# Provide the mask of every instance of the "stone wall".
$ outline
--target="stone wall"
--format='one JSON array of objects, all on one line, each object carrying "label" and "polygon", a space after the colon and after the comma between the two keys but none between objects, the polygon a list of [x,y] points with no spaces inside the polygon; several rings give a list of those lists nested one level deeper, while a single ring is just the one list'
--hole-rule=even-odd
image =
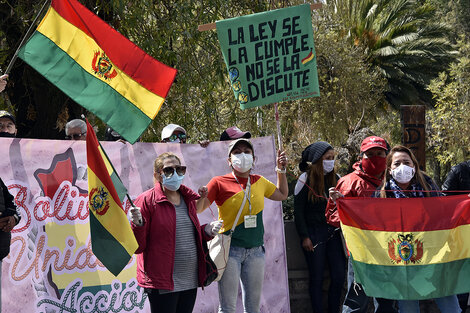
[{"label": "stone wall", "polygon": [[290,305],[292,313],[311,313],[312,311],[308,290],[308,272],[306,262],[300,244],[299,238],[295,228],[295,223],[292,221],[285,221],[285,229],[287,256],[288,275],[289,283]]}]

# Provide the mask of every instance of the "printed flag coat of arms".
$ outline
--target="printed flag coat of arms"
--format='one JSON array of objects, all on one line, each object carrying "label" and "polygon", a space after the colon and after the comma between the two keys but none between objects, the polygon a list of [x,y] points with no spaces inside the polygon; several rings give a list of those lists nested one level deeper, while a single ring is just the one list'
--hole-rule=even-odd
[{"label": "printed flag coat of arms", "polygon": [[176,75],[176,70],[154,59],[90,11],[76,0],[52,0],[50,7],[37,29],[21,49],[18,55],[25,61],[76,102],[95,114],[130,142],[134,143],[155,117],[164,101]]},{"label": "printed flag coat of arms", "polygon": [[470,292],[470,200],[466,194],[457,196],[414,198],[344,198],[337,200],[341,226],[352,261],[356,281],[362,284],[367,296],[401,300],[416,300],[436,298]]},{"label": "printed flag coat of arms", "polygon": [[120,197],[116,189],[121,193],[126,193],[125,188],[113,168],[110,162],[102,149],[91,126],[87,120],[87,133],[86,140],[88,171],[88,179],[89,213],[92,250],[95,255],[106,267],[110,272],[117,276],[128,263],[134,253],[139,247],[122,206]]}]

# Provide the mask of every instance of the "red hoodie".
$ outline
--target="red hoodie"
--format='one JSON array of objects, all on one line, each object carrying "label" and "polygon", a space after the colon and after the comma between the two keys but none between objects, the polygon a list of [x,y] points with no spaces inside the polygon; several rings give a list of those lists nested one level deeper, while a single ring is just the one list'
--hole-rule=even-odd
[{"label": "red hoodie", "polygon": [[[336,188],[342,195],[350,197],[370,197],[382,183],[382,180],[366,173],[360,168],[360,160],[353,165],[354,171],[351,173],[339,179]],[[327,223],[335,227],[339,227],[340,225],[339,215],[335,204],[329,199],[325,213]]]},{"label": "red hoodie", "polygon": [[[173,274],[175,247],[176,217],[175,208],[173,204],[169,201],[163,192],[160,183],[157,182],[154,188],[146,191],[135,200],[135,204],[140,207],[144,222],[143,226],[139,227],[131,223],[132,228],[138,243],[139,247],[135,253],[137,254],[137,279],[138,283],[141,287],[148,288],[170,290],[174,290]],[[205,257],[202,245],[212,238],[205,233],[204,229],[205,225],[200,225],[197,217],[195,200],[201,197],[185,185],[181,185],[179,190],[188,208],[188,214],[195,228],[195,234],[197,243],[198,265],[198,280],[199,286],[203,286],[206,275]]]}]

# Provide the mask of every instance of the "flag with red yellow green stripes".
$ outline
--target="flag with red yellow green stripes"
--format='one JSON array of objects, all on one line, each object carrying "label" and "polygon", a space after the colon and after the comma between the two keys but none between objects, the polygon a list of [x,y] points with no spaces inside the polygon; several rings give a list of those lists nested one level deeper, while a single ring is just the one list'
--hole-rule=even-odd
[{"label": "flag with red yellow green stripes", "polygon": [[469,292],[470,288],[470,211],[470,199],[466,194],[457,196],[391,199],[387,198],[344,198],[337,200],[342,229],[352,261],[356,281],[361,283],[367,296],[403,300],[414,300],[434,298]]},{"label": "flag with red yellow green stripes", "polygon": [[116,190],[115,185],[119,186],[119,190],[126,192],[123,185],[101,147],[91,126],[87,120],[87,132],[86,141],[88,172],[88,189],[89,203],[88,201],[92,250],[95,255],[106,267],[110,272],[117,276],[127,264],[138,247],[138,244],[122,207],[120,198]]},{"label": "flag with red yellow green stripes", "polygon": [[164,101],[176,75],[176,70],[154,59],[90,11],[76,0],[52,0],[50,7],[37,29],[21,49],[17,55],[79,104],[96,115],[131,143],[135,142],[156,116]]}]

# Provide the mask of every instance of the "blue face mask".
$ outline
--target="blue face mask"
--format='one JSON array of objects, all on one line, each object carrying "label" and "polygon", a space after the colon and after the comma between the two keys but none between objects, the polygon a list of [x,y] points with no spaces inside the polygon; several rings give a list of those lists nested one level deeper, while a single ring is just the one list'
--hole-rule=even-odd
[{"label": "blue face mask", "polygon": [[162,184],[166,189],[173,191],[177,191],[180,187],[183,179],[184,179],[184,175],[178,175],[175,170],[174,174],[169,178],[168,178],[164,175],[162,175],[163,179]]}]

